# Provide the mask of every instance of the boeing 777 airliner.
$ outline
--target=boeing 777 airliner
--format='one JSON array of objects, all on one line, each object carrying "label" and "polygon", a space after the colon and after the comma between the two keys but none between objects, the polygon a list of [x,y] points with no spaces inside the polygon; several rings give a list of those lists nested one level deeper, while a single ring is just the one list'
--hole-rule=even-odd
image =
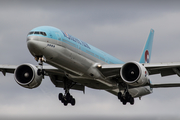
[{"label": "boeing 777 airliner", "polygon": [[[69,102],[71,105],[75,105],[75,99],[70,93],[70,89],[85,91],[85,86],[91,88],[100,90],[104,90],[117,96],[117,97],[125,106],[128,101],[132,106],[134,103],[134,98],[139,97],[152,93],[152,88],[167,87],[180,87],[180,83],[160,84],[153,84],[150,82],[149,75],[157,74],[161,74],[161,76],[166,76],[176,74],[180,77],[180,63],[156,63],[154,64],[150,63],[153,40],[154,32],[153,28],[150,31],[150,33],[144,48],[141,56],[140,61],[136,61],[124,62],[104,52],[81,40],[63,31],[53,27],[49,26],[41,26],[31,30],[27,36],[27,46],[30,52],[35,59],[38,63],[38,65],[33,65],[29,63],[22,64],[18,66],[14,65],[0,65],[0,70],[5,76],[7,72],[8,73],[14,73],[15,80],[20,86],[31,89],[39,86],[44,76],[49,76],[52,83],[56,86],[64,89],[64,94],[60,93],[58,97],[61,102],[66,106]],[[49,64],[51,66],[44,66],[43,63]]]}]

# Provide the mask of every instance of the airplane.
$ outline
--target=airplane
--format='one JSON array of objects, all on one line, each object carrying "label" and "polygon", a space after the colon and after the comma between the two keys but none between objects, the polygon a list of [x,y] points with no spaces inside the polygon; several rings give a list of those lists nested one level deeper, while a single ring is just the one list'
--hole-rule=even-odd
[{"label": "airplane", "polygon": [[[14,79],[20,86],[31,89],[38,87],[41,83],[45,76],[49,76],[52,83],[57,87],[63,88],[65,92],[64,93],[59,93],[58,98],[66,107],[70,103],[73,107],[76,103],[76,99],[69,93],[71,89],[80,91],[85,92],[85,87],[100,90],[104,90],[116,96],[124,106],[129,102],[132,106],[135,103],[134,98],[140,98],[153,92],[153,88],[170,87],[180,87],[180,83],[152,84],[149,76],[156,74],[161,74],[162,77],[177,74],[180,78],[180,62],[172,63],[150,63],[154,33],[154,29],[151,29],[140,59],[139,61],[124,62],[75,37],[57,28],[50,26],[41,26],[33,29],[28,33],[27,38],[27,46],[30,52],[35,59],[38,63],[38,65],[34,65],[29,63],[25,63],[20,65],[0,65],[0,70],[4,76],[8,73],[14,74]],[[44,66],[44,63],[49,64]]]}]

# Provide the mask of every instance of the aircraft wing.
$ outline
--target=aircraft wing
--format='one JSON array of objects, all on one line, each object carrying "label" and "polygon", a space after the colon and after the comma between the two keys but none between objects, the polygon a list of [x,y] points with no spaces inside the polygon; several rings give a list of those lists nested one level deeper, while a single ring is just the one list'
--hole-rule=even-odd
[{"label": "aircraft wing", "polygon": [[15,69],[19,66],[15,65],[0,65],[0,70],[3,74],[5,77],[6,73],[14,73]]},{"label": "aircraft wing", "polygon": [[[0,65],[0,70],[3,74],[5,77],[6,73],[14,73],[15,69],[19,66],[17,65]],[[58,72],[58,69],[54,67],[50,66],[44,66],[44,69],[48,72]],[[36,65],[36,67],[37,67],[37,66]]]},{"label": "aircraft wing", "polygon": [[[65,78],[65,74],[64,71],[56,68],[52,66],[43,66],[44,71],[45,69],[46,75],[47,76],[49,76],[51,80],[56,87],[64,88],[63,79],[64,76]],[[0,70],[3,74],[5,77],[6,73],[10,73],[14,74],[15,69],[19,66],[17,65],[0,65]],[[84,93],[85,86],[84,86],[79,83],[75,83],[75,84],[71,89],[83,91]]]},{"label": "aircraft wing", "polygon": [[155,64],[151,63],[145,64],[143,65],[145,66],[149,73],[149,75],[157,74],[161,74],[162,78],[163,76],[167,76],[177,74],[180,78],[180,62],[175,62],[177,63],[153,63]]},{"label": "aircraft wing", "polygon": [[[143,66],[148,70],[149,74],[149,75],[160,74],[161,74],[162,78],[164,76],[173,75],[177,74],[180,78],[180,62],[175,62],[177,63],[144,63]],[[120,70],[124,64],[106,64],[102,65],[100,69],[99,69],[105,77],[112,77],[119,76],[120,72]]]},{"label": "aircraft wing", "polygon": [[[149,75],[157,74],[161,74],[161,76],[165,76],[177,74],[179,77],[180,75],[180,62],[176,62],[178,63],[150,63],[142,64],[145,66],[149,73]],[[49,76],[51,80],[56,87],[60,87],[62,88],[64,87],[63,82],[63,77],[65,77],[65,75],[64,71],[51,66],[43,66],[43,68],[46,72],[47,73],[46,76]],[[119,76],[120,72],[120,70],[124,64],[103,64],[99,69],[104,76],[107,77],[115,77]],[[6,75],[6,73],[14,73],[15,69],[19,66],[15,65],[0,65],[0,71],[4,74],[2,75]],[[170,87],[180,87],[180,84],[178,83],[173,83],[168,84],[151,84],[150,86],[153,88]],[[74,85],[72,89],[83,91],[84,91],[85,87],[84,85],[80,84],[82,82],[79,82]]]}]

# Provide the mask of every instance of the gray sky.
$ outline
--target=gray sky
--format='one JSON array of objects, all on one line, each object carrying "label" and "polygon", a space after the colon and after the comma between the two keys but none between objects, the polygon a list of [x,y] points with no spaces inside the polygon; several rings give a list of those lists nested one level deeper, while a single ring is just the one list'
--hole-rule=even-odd
[{"label": "gray sky", "polygon": [[[26,38],[28,32],[35,27],[46,25],[56,27],[110,54],[124,61],[130,61],[134,60],[139,61],[142,49],[152,27],[155,31],[151,63],[165,62],[175,62],[180,61],[179,51],[180,37],[180,1],[167,1],[163,0],[155,1],[154,0],[148,1],[139,0],[135,1],[123,1],[113,0],[109,1],[101,0],[82,1],[54,0],[49,1],[43,0],[24,0],[20,1],[14,0],[12,1],[0,0],[0,64],[13,64],[18,65],[24,63],[30,63],[37,64],[27,49]],[[17,118],[21,117],[42,118],[49,118],[60,119],[64,118],[71,119],[77,118],[86,119],[100,118],[129,119],[150,118],[157,119],[172,118],[176,119],[180,118],[179,110],[180,106],[180,96],[179,94],[180,88],[158,89],[154,89],[154,93],[148,96],[142,97],[143,100],[135,99],[135,105],[132,106],[128,104],[124,106],[119,101],[116,96],[110,94],[104,91],[94,90],[86,87],[86,95],[78,91],[71,91],[77,102],[75,107],[70,106],[64,107],[62,103],[58,101],[58,93],[65,92],[60,88],[55,88],[48,78],[44,79],[40,87],[31,90],[23,88],[15,83],[13,75],[8,74],[6,77],[0,74],[0,118],[5,118],[9,119],[13,117]],[[180,78],[176,76],[172,76],[161,78],[159,74],[155,76],[150,76],[152,83],[157,83],[180,82]]]}]

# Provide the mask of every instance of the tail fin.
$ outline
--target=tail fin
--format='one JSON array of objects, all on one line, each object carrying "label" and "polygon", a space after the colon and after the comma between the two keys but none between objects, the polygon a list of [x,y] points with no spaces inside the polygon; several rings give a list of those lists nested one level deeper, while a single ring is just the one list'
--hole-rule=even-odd
[{"label": "tail fin", "polygon": [[150,63],[151,55],[153,40],[154,34],[154,30],[152,29],[151,28],[149,36],[146,43],[143,51],[140,59],[140,63]]}]

